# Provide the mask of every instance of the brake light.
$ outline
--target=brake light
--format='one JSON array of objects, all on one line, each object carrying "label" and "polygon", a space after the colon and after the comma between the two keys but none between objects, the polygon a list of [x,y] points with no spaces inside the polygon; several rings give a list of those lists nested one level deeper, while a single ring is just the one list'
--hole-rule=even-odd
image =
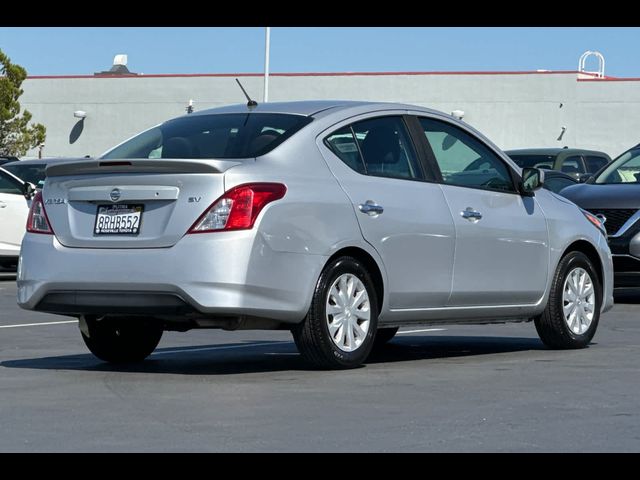
[{"label": "brake light", "polygon": [[54,234],[45,210],[41,192],[39,190],[32,200],[31,207],[29,211],[26,228],[28,233],[49,234]]},{"label": "brake light", "polygon": [[286,192],[286,186],[278,183],[253,183],[236,186],[227,192],[213,203],[200,217],[189,230],[188,233],[202,233],[222,231],[248,229],[252,228],[259,213],[268,203],[283,198]]}]

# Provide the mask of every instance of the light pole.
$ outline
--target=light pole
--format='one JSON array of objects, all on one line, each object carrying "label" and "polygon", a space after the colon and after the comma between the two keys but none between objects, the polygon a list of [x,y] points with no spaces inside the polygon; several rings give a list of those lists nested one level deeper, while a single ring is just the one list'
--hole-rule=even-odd
[{"label": "light pole", "polygon": [[269,75],[269,64],[270,42],[270,27],[266,27],[265,36],[265,60],[264,83],[264,89],[263,100],[265,103],[268,102],[268,97]]}]

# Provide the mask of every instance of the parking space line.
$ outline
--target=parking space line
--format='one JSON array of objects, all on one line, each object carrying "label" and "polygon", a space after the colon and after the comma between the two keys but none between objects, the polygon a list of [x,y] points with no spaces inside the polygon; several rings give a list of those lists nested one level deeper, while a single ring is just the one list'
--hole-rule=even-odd
[{"label": "parking space line", "polygon": [[17,328],[21,327],[42,326],[50,325],[65,324],[76,323],[79,321],[77,320],[70,320],[68,321],[47,322],[39,323],[22,324],[8,325],[0,325],[0,328]]},{"label": "parking space line", "polygon": [[443,331],[447,330],[444,328],[432,328],[428,329],[423,329],[415,330],[401,331],[397,332],[397,335],[404,334],[418,333],[425,332]]},{"label": "parking space line", "polygon": [[228,349],[245,348],[261,346],[269,346],[286,344],[291,342],[283,341],[277,342],[270,342],[256,343],[240,345],[226,345],[210,347],[177,349],[164,351],[154,352],[151,354],[152,356],[169,354],[178,353],[186,353],[204,351],[221,350]]}]

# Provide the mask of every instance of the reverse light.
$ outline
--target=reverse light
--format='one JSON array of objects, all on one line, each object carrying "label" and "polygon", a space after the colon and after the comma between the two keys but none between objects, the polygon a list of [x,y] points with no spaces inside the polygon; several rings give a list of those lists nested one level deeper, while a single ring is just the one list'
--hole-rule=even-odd
[{"label": "reverse light", "polygon": [[32,203],[29,211],[26,228],[28,233],[47,234],[52,234],[54,233],[50,225],[50,223],[45,210],[41,191],[38,191],[32,200]]},{"label": "reverse light", "polygon": [[221,231],[248,229],[252,228],[259,213],[270,202],[283,198],[286,192],[286,186],[278,183],[251,183],[237,186],[231,189],[213,203],[201,216],[188,231],[188,233],[203,233]]},{"label": "reverse light", "polygon": [[601,231],[606,238],[607,234],[607,233],[603,223],[598,217],[586,211],[581,209],[581,211],[586,218],[597,228]]}]

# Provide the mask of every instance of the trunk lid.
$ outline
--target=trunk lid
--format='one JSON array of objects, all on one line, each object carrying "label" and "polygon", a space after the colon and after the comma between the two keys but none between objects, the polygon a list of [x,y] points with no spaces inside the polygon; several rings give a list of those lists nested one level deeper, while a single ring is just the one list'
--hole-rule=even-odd
[{"label": "trunk lid", "polygon": [[[66,247],[91,248],[154,248],[169,247],[177,243],[208,206],[224,193],[224,172],[244,160],[190,160],[134,159],[130,160],[91,160],[50,165],[46,171],[47,178],[43,191],[43,199],[49,220],[59,242]],[[139,229],[134,233],[96,233],[98,210],[103,214],[113,215],[124,206],[133,206],[133,211],[139,212]]]}]

